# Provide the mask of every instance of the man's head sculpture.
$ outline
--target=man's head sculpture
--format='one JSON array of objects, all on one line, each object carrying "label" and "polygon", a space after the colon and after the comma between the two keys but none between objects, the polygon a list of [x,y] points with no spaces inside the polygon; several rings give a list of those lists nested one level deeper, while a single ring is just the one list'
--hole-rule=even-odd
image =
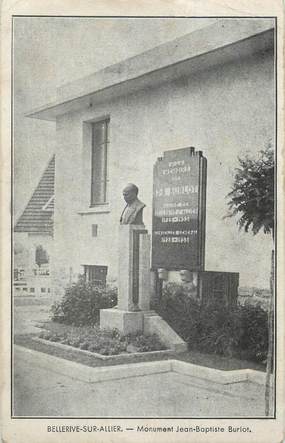
[{"label": "man's head sculpture", "polygon": [[139,190],[137,186],[131,183],[130,183],[126,185],[126,186],[123,190],[123,196],[126,203],[130,205],[137,197],[138,193]]},{"label": "man's head sculpture", "polygon": [[120,220],[120,224],[130,224],[143,225],[143,219],[142,217],[145,204],[140,201],[137,197],[139,191],[138,187],[134,184],[128,183],[123,190],[123,198],[127,204],[124,209],[121,215]]}]

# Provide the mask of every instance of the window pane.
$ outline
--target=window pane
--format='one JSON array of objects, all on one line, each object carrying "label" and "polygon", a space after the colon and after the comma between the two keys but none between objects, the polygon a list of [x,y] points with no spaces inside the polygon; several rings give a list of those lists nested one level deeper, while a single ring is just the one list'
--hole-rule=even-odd
[{"label": "window pane", "polygon": [[93,283],[106,285],[106,279],[108,267],[103,265],[102,266],[98,265],[86,265],[84,266],[85,272],[85,281],[89,282],[89,283],[93,282]]},{"label": "window pane", "polygon": [[95,145],[99,145],[105,142],[105,129],[106,123],[104,122],[99,122],[94,124],[93,125],[93,142]]},{"label": "window pane", "polygon": [[92,139],[92,172],[91,195],[91,205],[95,204],[102,203],[106,202],[106,191],[107,169],[107,130],[108,122],[107,121],[103,122],[100,122],[93,124]]}]

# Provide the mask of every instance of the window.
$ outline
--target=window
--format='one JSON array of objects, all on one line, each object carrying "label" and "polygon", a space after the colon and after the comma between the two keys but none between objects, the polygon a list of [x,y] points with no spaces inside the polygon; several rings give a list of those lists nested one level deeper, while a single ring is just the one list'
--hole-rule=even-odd
[{"label": "window", "polygon": [[47,252],[43,247],[42,245],[38,245],[36,248],[35,253],[35,262],[39,267],[40,269],[41,265],[48,264],[49,262],[49,258]]},{"label": "window", "polygon": [[98,225],[96,224],[92,224],[92,237],[97,237],[98,233]]},{"label": "window", "polygon": [[105,120],[98,122],[92,124],[92,148],[91,163],[92,161],[91,170],[91,206],[107,203],[107,161],[109,138],[109,120]]},{"label": "window", "polygon": [[94,283],[100,285],[106,285],[106,279],[108,267],[103,265],[102,266],[98,265],[83,265],[84,269],[84,273],[85,281],[89,283]]}]

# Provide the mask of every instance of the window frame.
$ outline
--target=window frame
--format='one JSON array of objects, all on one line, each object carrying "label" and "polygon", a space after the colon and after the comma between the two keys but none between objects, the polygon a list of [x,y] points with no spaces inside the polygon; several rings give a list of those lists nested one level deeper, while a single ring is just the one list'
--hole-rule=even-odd
[{"label": "window frame", "polygon": [[[106,285],[106,281],[108,272],[108,266],[106,265],[84,265],[86,264],[82,265],[84,270],[84,279],[86,283],[91,284]],[[94,278],[97,276],[98,278],[98,274],[102,274],[103,279]]]},{"label": "window frame", "polygon": [[[110,140],[109,136],[110,130],[109,131],[110,120],[109,116],[95,121],[89,122],[91,127],[91,168],[90,187],[91,185],[90,194],[90,203],[89,207],[92,208],[104,205],[108,205],[108,194],[109,172],[108,164],[109,148]],[[100,182],[103,182],[103,195],[98,200],[98,195],[101,191],[96,190],[96,184],[98,187],[98,183],[94,179],[94,172],[95,164],[96,148],[102,148],[103,146],[104,152],[103,165],[101,170],[102,176]],[[96,125],[100,124],[104,124],[104,135],[102,143],[95,144],[94,135]]]}]

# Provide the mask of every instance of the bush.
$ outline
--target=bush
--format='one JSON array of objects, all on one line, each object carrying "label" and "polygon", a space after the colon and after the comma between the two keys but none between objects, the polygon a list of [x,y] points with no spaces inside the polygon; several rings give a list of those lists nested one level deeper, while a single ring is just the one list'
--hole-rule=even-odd
[{"label": "bush", "polygon": [[239,349],[244,358],[252,359],[253,357],[255,361],[263,361],[267,358],[268,340],[268,313],[258,306],[245,305],[247,306],[239,307],[240,317],[241,315],[242,331],[239,343]]},{"label": "bush", "polygon": [[163,290],[162,300],[158,310],[160,314],[187,343],[190,349],[195,349],[202,352],[213,353],[225,356],[242,358],[260,362],[266,359],[268,343],[268,334],[267,313],[258,306],[240,306],[229,308],[219,301],[212,300],[205,304],[200,305],[199,301],[192,299],[181,285],[170,283]]},{"label": "bush", "polygon": [[52,316],[52,320],[59,322],[78,326],[87,325],[95,325],[99,320],[99,315],[100,309],[113,308],[117,303],[117,288],[101,287],[90,283],[86,283],[82,278],[79,281],[66,289],[62,300],[53,304],[51,308]]}]

